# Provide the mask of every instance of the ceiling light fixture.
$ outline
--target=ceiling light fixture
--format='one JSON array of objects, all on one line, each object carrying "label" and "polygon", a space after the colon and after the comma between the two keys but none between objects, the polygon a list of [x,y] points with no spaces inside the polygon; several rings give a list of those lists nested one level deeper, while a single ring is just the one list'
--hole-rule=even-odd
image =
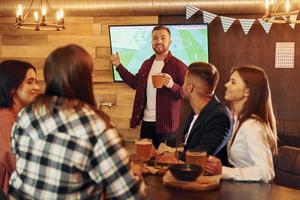
[{"label": "ceiling light fixture", "polygon": [[[40,4],[36,3],[35,4],[36,8],[38,9],[34,9],[33,7],[35,0],[31,0],[30,4],[27,10],[24,13],[24,7],[20,4],[18,5],[16,11],[16,21],[15,25],[17,28],[33,30],[37,31],[44,30],[54,30],[59,31],[65,29],[64,22],[64,13],[62,9],[58,9],[55,14],[48,0],[39,0]],[[51,22],[46,22],[46,16],[50,18]],[[32,17],[30,21],[29,15],[32,14],[33,18]],[[49,13],[47,16],[47,12]]]}]

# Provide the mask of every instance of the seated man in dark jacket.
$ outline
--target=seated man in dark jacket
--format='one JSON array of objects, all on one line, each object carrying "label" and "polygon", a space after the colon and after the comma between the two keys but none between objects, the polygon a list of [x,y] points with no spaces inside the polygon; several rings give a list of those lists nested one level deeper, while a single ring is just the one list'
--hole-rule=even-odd
[{"label": "seated man in dark jacket", "polygon": [[[212,64],[200,62],[190,64],[183,87],[184,95],[189,101],[193,111],[187,119],[185,125],[183,142],[184,144],[184,151],[191,149],[205,150],[208,155],[213,155],[218,157],[225,163],[227,163],[226,145],[230,136],[231,130],[231,115],[227,107],[220,103],[214,93],[219,80],[219,72]],[[184,153],[180,155],[180,159],[185,160],[185,155]]]}]

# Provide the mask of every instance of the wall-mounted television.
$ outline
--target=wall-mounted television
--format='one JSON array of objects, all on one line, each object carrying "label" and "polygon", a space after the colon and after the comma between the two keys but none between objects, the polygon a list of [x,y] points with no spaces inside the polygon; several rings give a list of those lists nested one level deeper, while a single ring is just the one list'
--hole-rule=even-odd
[{"label": "wall-mounted television", "polygon": [[[111,51],[114,53],[118,52],[122,63],[131,73],[136,74],[144,61],[154,54],[151,43],[152,30],[155,25],[111,25],[109,28]],[[209,62],[208,47],[208,29],[207,24],[177,24],[175,25],[165,25],[170,29],[172,42],[170,48],[173,55],[181,60],[188,65],[193,62],[200,61]],[[122,81],[121,77],[113,66],[113,73],[114,81]]]}]

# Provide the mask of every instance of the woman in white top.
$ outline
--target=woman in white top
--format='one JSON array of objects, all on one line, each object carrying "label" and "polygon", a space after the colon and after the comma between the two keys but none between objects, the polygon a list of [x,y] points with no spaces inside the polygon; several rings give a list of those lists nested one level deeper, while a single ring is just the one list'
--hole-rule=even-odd
[{"label": "woman in white top", "polygon": [[230,80],[225,84],[226,90],[225,95],[225,99],[231,103],[231,108],[234,118],[234,126],[232,135],[228,145],[228,156],[229,162],[233,167],[224,167],[219,159],[211,156],[207,161],[206,170],[209,174],[222,174],[222,179],[231,179],[239,181],[261,181],[268,182],[274,178],[274,172],[272,156],[277,153],[277,137],[276,124],[272,106],[271,95],[268,78],[265,72],[260,68],[253,66],[241,66],[232,70]]}]

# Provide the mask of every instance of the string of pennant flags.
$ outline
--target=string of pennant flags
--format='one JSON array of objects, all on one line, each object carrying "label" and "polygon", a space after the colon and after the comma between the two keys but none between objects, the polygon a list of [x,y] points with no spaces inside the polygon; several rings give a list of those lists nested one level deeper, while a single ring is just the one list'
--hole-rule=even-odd
[{"label": "string of pennant flags", "polygon": [[[255,20],[258,20],[261,25],[267,34],[268,34],[271,28],[272,24],[273,23],[268,23],[264,21],[260,18],[261,19],[237,19],[229,17],[221,16],[202,10],[201,10],[195,6],[194,6],[190,4],[186,4],[186,19],[188,19],[198,12],[199,11],[201,11],[203,14],[203,19],[204,23],[206,23],[210,24],[216,17],[220,17],[223,30],[225,33],[229,29],[236,19],[237,20],[240,22],[240,23],[245,34],[247,35],[253,24],[254,24]],[[298,12],[297,14],[290,16],[290,19],[293,20],[297,18]],[[294,30],[295,25],[296,24],[289,24]]]}]

